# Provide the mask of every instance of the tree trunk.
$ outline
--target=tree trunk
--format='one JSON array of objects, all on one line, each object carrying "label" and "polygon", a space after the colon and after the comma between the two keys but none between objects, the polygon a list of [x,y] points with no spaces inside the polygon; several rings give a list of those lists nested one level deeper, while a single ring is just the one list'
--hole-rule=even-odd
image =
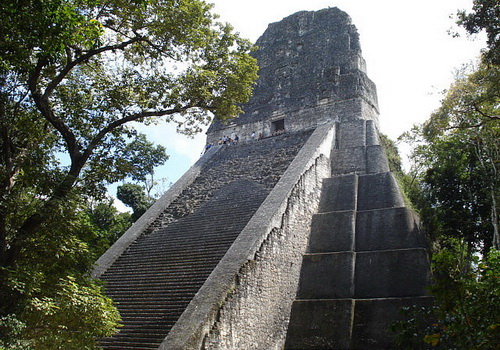
[{"label": "tree trunk", "polygon": [[490,192],[492,204],[491,209],[491,217],[493,228],[493,233],[492,246],[493,248],[498,250],[500,247],[500,238],[498,224],[498,214],[496,200],[495,191],[493,187],[491,185],[490,190]]}]

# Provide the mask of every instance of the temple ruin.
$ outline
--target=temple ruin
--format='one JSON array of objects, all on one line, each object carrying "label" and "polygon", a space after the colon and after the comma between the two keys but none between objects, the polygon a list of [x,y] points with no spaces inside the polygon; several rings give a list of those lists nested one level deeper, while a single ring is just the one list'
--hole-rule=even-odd
[{"label": "temple ruin", "polygon": [[[246,112],[227,124],[213,123],[207,133],[207,142],[215,145],[98,260],[93,275],[105,281],[108,295],[114,299],[123,319],[123,326],[117,335],[101,342],[104,349],[221,349],[240,350],[299,349],[370,350],[395,349],[388,325],[400,317],[400,307],[431,302],[425,290],[430,278],[426,241],[420,231],[417,215],[407,207],[379,140],[378,108],[375,84],[368,78],[357,31],[349,16],[336,7],[313,12],[299,12],[270,25],[256,44],[259,48],[255,53],[261,69],[252,99],[242,108]],[[239,143],[218,145],[219,139],[238,135]]]}]

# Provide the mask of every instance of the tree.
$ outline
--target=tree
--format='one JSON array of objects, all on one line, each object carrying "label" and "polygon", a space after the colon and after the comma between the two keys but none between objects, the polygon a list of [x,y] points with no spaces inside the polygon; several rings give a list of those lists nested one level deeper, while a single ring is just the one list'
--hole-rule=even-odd
[{"label": "tree", "polygon": [[127,212],[119,212],[113,204],[114,200],[110,198],[98,201],[90,202],[85,209],[85,212],[88,216],[91,224],[95,233],[95,238],[88,244],[96,261],[133,223],[131,214]]},{"label": "tree", "polygon": [[[5,147],[13,143],[15,136],[8,132],[14,127],[26,129],[25,122],[47,131],[39,137],[52,141],[52,150],[66,151],[71,164],[61,172],[61,178],[52,185],[42,208],[25,219],[16,236],[10,238],[8,247],[2,243],[4,263],[13,264],[22,248],[18,242],[38,229],[44,221],[42,213],[67,195],[75,187],[82,184],[90,190],[103,180],[115,180],[116,156],[124,147],[123,135],[134,134],[125,125],[131,121],[152,122],[154,117],[163,117],[168,121],[177,123],[181,131],[189,133],[198,130],[200,125],[211,121],[211,112],[221,119],[227,119],[240,111],[236,104],[247,101],[256,70],[255,61],[248,54],[250,44],[231,33],[231,27],[215,23],[208,4],[198,0],[162,1],[137,0],[127,4],[119,1],[47,0],[33,2],[6,1],[2,3],[2,55],[0,76],[2,80],[2,119],[5,123]],[[5,163],[11,167],[3,177],[14,186],[26,152],[39,147],[25,142],[22,148],[10,147]],[[20,114],[32,113],[21,121]]]},{"label": "tree", "polygon": [[498,218],[498,208],[500,177],[498,166],[500,159],[500,123],[498,102],[500,98],[500,69],[496,66],[480,65],[474,72],[460,76],[447,93],[440,108],[435,111],[427,122],[415,131],[418,135],[414,137],[423,141],[415,150],[413,157],[419,170],[422,196],[419,200],[422,212],[427,214],[424,220],[428,225],[428,230],[436,237],[442,234],[461,237],[468,243],[470,252],[481,246],[485,254],[490,247],[499,248]]},{"label": "tree", "polygon": [[143,186],[136,184],[125,183],[117,188],[117,198],[123,202],[126,205],[133,209],[133,213],[131,218],[133,222],[138,219],[153,203],[154,199],[145,194]]},{"label": "tree", "polygon": [[125,149],[127,156],[123,160],[131,166],[129,171],[131,179],[142,183],[148,197],[150,197],[151,190],[155,185],[155,181],[154,176],[156,167],[165,163],[168,158],[165,147],[159,145],[155,145],[147,140],[145,135],[138,135],[138,137],[127,145]]},{"label": "tree", "polygon": [[473,10],[470,14],[465,11],[459,11],[457,23],[465,28],[469,34],[476,34],[485,29],[487,36],[487,43],[488,49],[485,54],[485,59],[489,62],[498,65],[500,64],[500,3],[496,0],[474,0]]},{"label": "tree", "polygon": [[[38,349],[43,349],[42,338],[66,348],[90,348],[92,335],[110,334],[117,321],[97,282],[89,280],[87,273],[91,265],[88,243],[95,239],[94,227],[85,213],[87,198],[104,196],[105,185],[132,175],[137,169],[123,166],[123,160],[133,156],[132,146],[126,145],[138,135],[129,122],[155,123],[160,121],[176,123],[180,132],[193,133],[216,117],[224,121],[240,112],[239,104],[248,101],[257,70],[255,60],[248,54],[252,46],[234,33],[229,25],[217,23],[210,6],[199,0],[132,0],[127,2],[116,0],[4,0],[0,4],[0,190],[0,320],[9,320],[10,327],[0,326],[0,336],[5,340],[16,329],[23,328],[24,350],[33,344]],[[84,296],[95,292],[101,297],[94,299],[94,314],[79,319],[78,327],[68,327],[66,332],[59,332],[70,319],[62,317],[50,317],[66,307],[71,299],[69,293]],[[40,330],[36,310],[46,312],[45,335],[33,331]]]},{"label": "tree", "polygon": [[[497,311],[500,292],[500,273],[498,219],[498,204],[500,193],[500,178],[498,172],[500,161],[500,133],[499,102],[500,70],[498,65],[481,64],[471,72],[462,72],[447,92],[439,107],[423,125],[414,128],[412,133],[405,135],[412,141],[418,143],[413,152],[413,158],[416,182],[420,190],[412,192],[414,203],[421,215],[425,230],[433,240],[433,267],[434,283],[431,287],[431,293],[435,298],[434,308],[423,308],[410,312],[410,322],[400,322],[393,325],[399,347],[406,349],[427,349],[431,347],[454,350],[458,349],[495,350],[500,339],[500,317]],[[420,324],[420,320],[434,320],[430,326]]]}]

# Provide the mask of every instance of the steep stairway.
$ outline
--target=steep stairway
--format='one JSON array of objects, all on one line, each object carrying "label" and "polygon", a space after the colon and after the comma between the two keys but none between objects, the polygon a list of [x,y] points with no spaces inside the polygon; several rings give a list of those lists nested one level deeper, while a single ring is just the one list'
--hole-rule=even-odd
[{"label": "steep stairway", "polygon": [[384,151],[379,144],[377,134],[373,122],[359,120],[338,125],[337,147],[332,151],[332,177],[324,180],[319,212],[313,216],[310,240],[307,252],[303,257],[298,293],[293,306],[287,336],[286,349],[376,350],[393,349],[392,338],[386,327],[399,317],[399,309],[404,306],[430,302],[425,289],[429,282],[429,268],[425,240],[418,228],[418,218],[414,212],[406,208],[395,178],[389,171]]},{"label": "steep stairway", "polygon": [[215,193],[212,199],[205,203],[194,213],[150,234],[141,236],[113,265],[102,277],[106,284],[107,294],[116,302],[124,324],[116,336],[102,340],[101,345],[107,350],[144,349],[157,349],[160,344],[193,297],[264,199],[268,191],[260,185],[248,180],[236,180]]},{"label": "steep stairway", "polygon": [[279,179],[313,131],[307,130],[293,134],[286,134],[249,143],[222,147],[205,165],[200,175],[190,184],[185,187],[182,192],[139,237],[100,277],[106,284],[106,292],[116,303],[124,324],[116,336],[100,340],[103,348],[109,350],[146,349],[157,349],[186,307]]}]

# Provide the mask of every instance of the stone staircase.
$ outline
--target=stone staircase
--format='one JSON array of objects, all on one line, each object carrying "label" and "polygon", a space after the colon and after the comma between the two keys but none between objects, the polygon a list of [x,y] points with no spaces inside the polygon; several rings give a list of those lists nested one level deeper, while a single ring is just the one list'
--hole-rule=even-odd
[{"label": "stone staircase", "polygon": [[399,309],[404,306],[431,302],[425,289],[429,282],[429,267],[425,240],[418,228],[418,219],[415,213],[406,208],[395,178],[389,171],[384,151],[378,143],[377,132],[372,122],[361,120],[339,124],[336,148],[332,153],[332,177],[324,180],[319,212],[313,218],[308,252],[304,255],[297,297],[293,305],[285,349],[328,349],[343,350],[352,349],[365,350],[393,349],[392,337],[387,328],[391,322],[400,318]]},{"label": "stone staircase", "polygon": [[208,276],[215,267],[247,222],[263,201],[268,192],[262,186],[247,180],[237,180],[217,191],[211,200],[205,203],[194,213],[150,234],[141,236],[113,265],[102,277],[106,284],[107,293],[117,304],[124,325],[116,336],[102,340],[101,344],[104,349],[124,350],[129,349],[157,349],[169,331]]},{"label": "stone staircase", "polygon": [[117,335],[101,340],[102,347],[109,350],[144,349],[157,349],[172,327],[228,249],[282,175],[313,131],[309,130],[293,134],[287,134],[250,143],[222,147],[205,165],[200,175],[182,191],[156,219],[99,278],[106,282],[106,292],[115,302],[122,317],[123,326]]}]

